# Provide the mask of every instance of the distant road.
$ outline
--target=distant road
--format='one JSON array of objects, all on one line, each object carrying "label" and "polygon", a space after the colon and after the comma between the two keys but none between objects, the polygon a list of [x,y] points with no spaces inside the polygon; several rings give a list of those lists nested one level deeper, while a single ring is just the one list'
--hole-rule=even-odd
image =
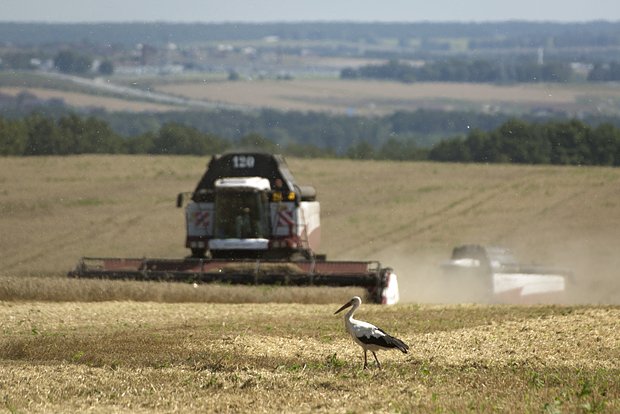
[{"label": "distant road", "polygon": [[138,89],[116,84],[102,78],[97,78],[91,79],[70,75],[55,73],[48,73],[47,77],[61,79],[67,81],[93,89],[103,91],[114,94],[120,95],[126,99],[137,99],[146,101],[195,109],[217,109],[221,108],[241,110],[250,108],[244,105],[216,102],[206,100],[187,98],[170,94]]}]

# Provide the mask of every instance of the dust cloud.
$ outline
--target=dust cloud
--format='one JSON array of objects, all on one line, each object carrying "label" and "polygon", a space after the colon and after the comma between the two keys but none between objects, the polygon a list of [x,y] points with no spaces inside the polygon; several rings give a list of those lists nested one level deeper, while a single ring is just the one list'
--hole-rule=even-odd
[{"label": "dust cloud", "polygon": [[571,304],[581,304],[620,305],[620,256],[617,250],[618,246],[617,241],[613,242],[611,240],[573,239],[564,242],[561,249],[552,249],[545,255],[551,263],[559,264],[571,270],[572,274],[569,278],[567,285],[567,301]]},{"label": "dust cloud", "polygon": [[[449,259],[449,255],[441,255],[437,253],[418,254],[394,256],[387,255],[381,262],[393,268],[398,277],[400,296],[400,303],[431,303],[442,304],[463,302],[463,293],[468,291],[471,287],[456,279],[447,280],[441,268],[441,263]],[[482,297],[475,299],[466,302],[474,302],[483,301]]]},{"label": "dust cloud", "polygon": [[[566,289],[563,296],[541,300],[533,303],[568,305],[620,305],[620,258],[610,250],[588,247],[587,243],[577,241],[564,244],[563,249],[556,251],[547,249],[544,253],[545,260],[539,260],[540,253],[531,255],[537,260],[528,260],[528,256],[516,253],[522,265],[537,264],[566,270]],[[441,250],[404,254],[400,252],[383,252],[381,259],[382,264],[393,268],[398,277],[401,303],[423,303],[444,304],[467,303],[520,303],[515,302],[499,300],[490,293],[491,288],[483,283],[490,282],[450,276],[443,271],[441,264],[450,259],[451,248]]]}]

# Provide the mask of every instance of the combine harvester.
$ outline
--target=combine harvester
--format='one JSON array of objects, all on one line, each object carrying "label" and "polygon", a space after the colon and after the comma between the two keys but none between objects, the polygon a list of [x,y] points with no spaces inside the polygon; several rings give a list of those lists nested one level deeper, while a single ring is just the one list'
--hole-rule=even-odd
[{"label": "combine harvester", "polygon": [[170,281],[205,283],[215,282],[235,284],[246,284],[338,286],[357,286],[367,290],[369,299],[376,303],[393,304],[399,301],[397,277],[391,268],[384,268],[377,262],[355,261],[327,261],[324,255],[317,255],[320,239],[320,207],[314,187],[297,185],[285,161],[282,156],[258,152],[237,152],[214,156],[193,193],[179,193],[176,207],[182,207],[190,196],[185,209],[187,230],[186,245],[191,251],[191,256],[183,259],[118,258],[102,258],[82,257],[74,271],[69,272],[69,277]]},{"label": "combine harvester", "polygon": [[442,264],[443,274],[447,286],[458,286],[455,299],[461,302],[479,302],[513,304],[534,304],[549,303],[560,304],[566,302],[567,286],[572,277],[572,272],[565,269],[554,268],[538,265],[524,265],[519,263],[510,250],[500,247],[486,247],[478,245],[462,245],[454,248],[450,260]]}]

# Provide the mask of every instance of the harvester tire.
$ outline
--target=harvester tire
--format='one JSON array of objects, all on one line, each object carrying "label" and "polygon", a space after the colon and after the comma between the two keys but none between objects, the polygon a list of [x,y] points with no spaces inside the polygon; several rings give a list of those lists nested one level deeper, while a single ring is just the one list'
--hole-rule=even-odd
[{"label": "harvester tire", "polygon": [[299,262],[306,261],[310,259],[310,255],[308,253],[304,252],[295,252],[290,255],[289,260],[292,262]]},{"label": "harvester tire", "polygon": [[194,258],[205,258],[206,248],[192,248],[191,250],[193,259]]}]

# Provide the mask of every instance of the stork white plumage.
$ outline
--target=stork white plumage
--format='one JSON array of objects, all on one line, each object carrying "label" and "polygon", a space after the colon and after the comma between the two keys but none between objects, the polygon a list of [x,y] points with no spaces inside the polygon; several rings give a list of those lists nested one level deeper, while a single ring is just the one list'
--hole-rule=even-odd
[{"label": "stork white plumage", "polygon": [[397,349],[406,354],[410,347],[401,340],[390,335],[381,329],[369,323],[354,319],[353,316],[356,310],[358,309],[362,302],[360,297],[355,296],[334,313],[337,314],[350,306],[352,308],[345,314],[344,319],[345,327],[352,337],[354,341],[362,347],[364,351],[364,369],[367,369],[367,350],[371,351],[379,368],[382,368],[374,351],[380,350]]}]

